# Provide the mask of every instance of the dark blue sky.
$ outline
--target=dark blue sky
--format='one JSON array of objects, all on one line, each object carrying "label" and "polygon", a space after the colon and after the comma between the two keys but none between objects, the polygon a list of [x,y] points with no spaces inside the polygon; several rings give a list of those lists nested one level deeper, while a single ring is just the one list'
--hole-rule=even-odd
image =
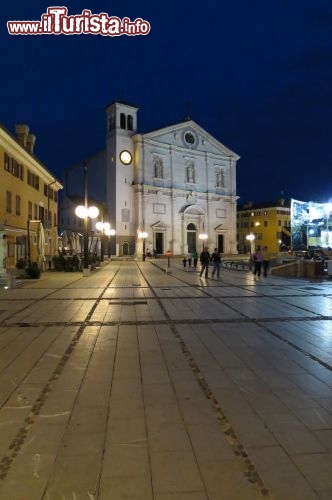
[{"label": "dark blue sky", "polygon": [[139,105],[139,132],[157,128],[180,121],[187,115],[228,147],[240,155],[237,172],[237,187],[240,201],[278,199],[282,190],[285,197],[303,200],[326,201],[332,194],[332,5],[330,0],[235,0],[195,0],[191,2],[146,0],[136,1],[68,1],[63,3],[71,15],[77,15],[89,8],[94,15],[105,11],[109,16],[127,17],[133,20],[139,17],[151,23],[151,33],[146,36],[126,37],[104,37],[100,35],[74,35],[12,36],[7,33],[7,20],[39,20],[48,7],[59,4],[39,1],[30,2],[13,0],[0,8],[1,87],[0,122],[13,132],[15,123],[27,123],[37,138],[35,154],[61,179],[63,169],[105,146],[105,106],[116,99]]}]

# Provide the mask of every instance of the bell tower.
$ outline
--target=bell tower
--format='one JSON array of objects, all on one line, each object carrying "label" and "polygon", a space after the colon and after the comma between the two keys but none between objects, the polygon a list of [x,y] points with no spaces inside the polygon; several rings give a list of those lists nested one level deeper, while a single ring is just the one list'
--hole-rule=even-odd
[{"label": "bell tower", "polygon": [[116,254],[119,254],[120,246],[127,249],[131,255],[134,251],[136,229],[133,225],[134,215],[133,191],[132,186],[134,178],[134,146],[132,138],[137,132],[137,117],[138,107],[120,101],[116,101],[106,107],[106,122],[107,126],[106,141],[106,176],[107,182],[106,191],[108,211],[108,219],[113,227],[116,231]]}]

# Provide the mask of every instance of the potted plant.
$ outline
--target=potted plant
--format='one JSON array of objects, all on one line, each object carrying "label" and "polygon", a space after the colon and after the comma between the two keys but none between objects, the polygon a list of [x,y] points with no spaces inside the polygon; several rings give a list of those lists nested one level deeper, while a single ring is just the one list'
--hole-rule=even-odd
[{"label": "potted plant", "polygon": [[39,267],[37,262],[30,262],[29,266],[27,268],[27,274],[30,279],[39,279],[41,274],[41,271]]}]

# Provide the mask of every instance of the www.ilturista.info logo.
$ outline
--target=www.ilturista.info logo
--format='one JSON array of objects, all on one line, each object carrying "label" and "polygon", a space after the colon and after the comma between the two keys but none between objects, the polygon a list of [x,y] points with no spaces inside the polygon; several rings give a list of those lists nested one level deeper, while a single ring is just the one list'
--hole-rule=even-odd
[{"label": "www.ilturista.info logo", "polygon": [[63,6],[54,6],[48,8],[46,13],[42,15],[40,21],[8,21],[7,26],[9,34],[14,35],[49,35],[53,34],[57,35],[62,34],[68,35],[89,34],[108,36],[118,36],[125,35],[129,36],[146,35],[150,32],[151,27],[148,21],[138,18],[133,21],[126,17],[121,20],[116,16],[109,17],[107,13],[93,14],[90,10],[86,9],[79,15],[68,16],[68,9]]}]

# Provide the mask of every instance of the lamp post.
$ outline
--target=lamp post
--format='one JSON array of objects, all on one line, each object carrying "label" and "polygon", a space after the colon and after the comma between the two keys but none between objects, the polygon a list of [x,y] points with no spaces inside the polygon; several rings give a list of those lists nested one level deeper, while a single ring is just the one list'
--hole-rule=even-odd
[{"label": "lamp post", "polygon": [[252,248],[253,242],[255,239],[255,235],[251,233],[251,234],[248,235],[247,234],[246,239],[249,243],[249,254],[251,258],[252,252]]},{"label": "lamp post", "polygon": [[111,256],[110,249],[110,237],[115,235],[116,231],[113,229],[106,229],[105,231],[105,235],[108,236],[108,256],[109,260]]},{"label": "lamp post", "polygon": [[199,234],[198,238],[199,236],[199,238],[202,242],[202,249],[204,252],[204,242],[207,240],[208,236],[206,233],[203,233]]},{"label": "lamp post", "polygon": [[104,234],[107,232],[105,231],[110,229],[110,223],[108,222],[98,221],[96,224],[96,229],[101,233],[100,236],[100,254],[101,262],[105,261],[104,260]]},{"label": "lamp post", "polygon": [[105,260],[104,259],[104,235],[108,236],[115,235],[115,230],[110,228],[112,227],[111,226],[109,222],[102,222],[100,221],[96,223],[96,229],[101,232],[101,249],[100,247],[101,253],[101,261]]},{"label": "lamp post", "polygon": [[75,208],[75,214],[80,218],[84,218],[84,261],[83,276],[89,275],[89,258],[88,235],[88,218],[94,219],[99,216],[99,212],[98,208],[94,206],[88,207],[88,194],[87,171],[87,167],[86,163],[83,164],[84,174],[84,206],[80,205]]},{"label": "lamp post", "polygon": [[143,243],[143,248],[142,259],[144,262],[146,258],[145,247],[145,241],[148,236],[148,233],[144,231],[139,231],[138,234],[138,238],[142,239]]}]

